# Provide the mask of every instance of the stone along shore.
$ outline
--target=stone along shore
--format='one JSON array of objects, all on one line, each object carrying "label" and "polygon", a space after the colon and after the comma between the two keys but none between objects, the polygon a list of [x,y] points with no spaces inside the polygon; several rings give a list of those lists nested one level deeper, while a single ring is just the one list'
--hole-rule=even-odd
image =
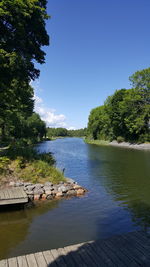
[{"label": "stone along shore", "polygon": [[37,200],[49,200],[61,198],[66,197],[80,196],[84,194],[87,190],[81,186],[76,183],[73,179],[68,178],[67,177],[65,182],[61,182],[58,184],[54,184],[50,182],[46,182],[45,184],[41,184],[37,183],[38,184],[29,183],[21,181],[14,182],[10,182],[9,186],[12,187],[23,187],[24,190],[28,196],[28,197],[30,201]]}]

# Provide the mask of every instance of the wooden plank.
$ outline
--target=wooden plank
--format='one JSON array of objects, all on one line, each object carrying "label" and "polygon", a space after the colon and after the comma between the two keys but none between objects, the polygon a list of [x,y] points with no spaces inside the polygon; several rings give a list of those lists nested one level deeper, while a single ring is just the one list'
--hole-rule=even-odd
[{"label": "wooden plank", "polygon": [[[118,262],[120,262],[119,265],[120,267],[122,266],[126,267],[124,266],[129,266],[130,262],[131,263],[128,259],[119,249],[116,245],[118,244],[113,245],[115,244],[110,240],[112,239],[108,240],[104,241],[104,242],[106,246],[106,250],[108,247],[109,254],[111,250],[112,254],[113,252],[113,256],[116,255],[114,256],[118,258]],[[116,263],[116,260],[115,261]]]},{"label": "wooden plank", "polygon": [[1,260],[0,263],[0,267],[8,267],[8,261],[6,260]]},{"label": "wooden plank", "polygon": [[130,250],[129,246],[123,238],[119,236],[118,236],[114,238],[113,239],[114,243],[118,245],[125,255],[133,262],[132,266],[138,266],[140,265],[141,267],[141,261],[140,261],[135,253],[132,253],[132,247]]},{"label": "wooden plank", "polygon": [[13,258],[8,259],[8,266],[11,267],[18,267],[17,260],[17,258],[15,257]]},{"label": "wooden plank", "polygon": [[36,253],[34,254],[36,259],[37,264],[39,267],[43,266],[41,267],[47,267],[47,264],[44,257],[42,252],[38,252],[40,253]]},{"label": "wooden plank", "polygon": [[89,255],[88,251],[87,253],[85,242],[84,244],[81,244],[78,248],[78,252],[80,255],[83,261],[87,266],[96,267],[97,265],[93,261]]},{"label": "wooden plank", "polygon": [[26,203],[28,202],[28,199],[15,199],[11,200],[0,200],[0,205],[6,205],[13,204]]},{"label": "wooden plank", "polygon": [[26,254],[27,264],[28,262],[28,267],[34,267],[32,266],[37,267],[38,267],[34,254],[28,254],[27,256]]},{"label": "wooden plank", "polygon": [[66,262],[65,264],[64,260],[62,256],[59,256],[59,254],[57,250],[58,249],[53,249],[50,251],[54,258],[54,259],[59,267],[66,267]]},{"label": "wooden plank", "polygon": [[98,262],[98,266],[103,266],[103,267],[107,266],[106,263],[101,259],[103,258],[100,258],[90,244],[94,242],[95,241],[91,241],[90,243],[89,241],[86,245],[86,246],[88,250],[88,254],[89,252],[91,256],[93,261],[97,264]]},{"label": "wooden plank", "polygon": [[112,266],[110,267],[115,266],[116,266],[113,262],[108,253],[105,253],[107,252],[103,250],[103,246],[99,245],[101,244],[97,245],[97,242],[92,242],[94,243],[90,243],[90,247],[91,245],[92,247],[95,251],[96,253],[99,257],[107,266]]},{"label": "wooden plank", "polygon": [[52,263],[54,267],[57,267],[57,264],[56,264],[52,255],[50,252],[51,251],[44,251],[43,254],[44,257],[48,266],[49,265]]},{"label": "wooden plank", "polygon": [[146,238],[146,242],[144,242],[140,237],[140,242],[139,239],[135,238],[137,237],[133,235],[130,235],[128,238],[131,243],[132,241],[135,245],[135,246],[137,249],[141,254],[141,255],[143,262],[145,262],[150,265],[150,246],[146,247],[148,246],[144,246],[146,245],[144,244],[147,243],[147,239]]},{"label": "wooden plank", "polygon": [[18,267],[28,267],[27,261],[25,256],[19,256],[17,257]]},{"label": "wooden plank", "polygon": [[75,263],[72,258],[69,251],[69,254],[66,249],[65,251],[65,248],[60,248],[59,250],[58,248],[58,253],[62,252],[60,253],[64,256],[64,260],[67,265],[67,266],[76,267]]},{"label": "wooden plank", "polygon": [[144,259],[143,255],[137,248],[135,244],[135,242],[131,242],[131,240],[129,240],[128,236],[124,235],[123,237],[123,235],[121,236],[126,242],[127,250],[131,252],[135,260],[136,261],[140,264],[143,265],[144,261]]},{"label": "wooden plank", "polygon": [[115,248],[116,255],[118,255],[119,252],[119,256],[122,261],[128,266],[139,266],[139,265],[132,256],[132,255],[126,248],[123,244],[119,242],[118,238],[114,239],[115,238],[110,238],[112,239],[107,240],[107,244],[109,247],[110,245],[112,249]]},{"label": "wooden plank", "polygon": [[78,266],[85,267],[87,266],[83,260],[78,252],[78,249],[79,245],[71,245],[73,246],[68,246],[63,249],[67,250],[69,253],[70,251],[70,255],[73,259],[77,267]]},{"label": "wooden plank", "polygon": [[3,199],[5,199],[4,191],[2,190],[0,190],[0,200]]},{"label": "wooden plank", "polygon": [[28,201],[28,197],[26,193],[24,192],[23,188],[12,188],[14,189],[10,189],[0,190],[0,205],[16,204],[21,203],[27,203]]}]

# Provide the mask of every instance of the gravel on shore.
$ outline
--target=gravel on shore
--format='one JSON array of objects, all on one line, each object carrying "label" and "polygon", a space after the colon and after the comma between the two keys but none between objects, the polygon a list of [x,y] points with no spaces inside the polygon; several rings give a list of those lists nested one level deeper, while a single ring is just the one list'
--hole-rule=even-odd
[{"label": "gravel on shore", "polygon": [[117,141],[113,141],[109,143],[109,145],[114,146],[129,148],[133,149],[146,150],[150,150],[150,143],[135,144],[130,143],[126,142],[124,142],[118,143]]}]

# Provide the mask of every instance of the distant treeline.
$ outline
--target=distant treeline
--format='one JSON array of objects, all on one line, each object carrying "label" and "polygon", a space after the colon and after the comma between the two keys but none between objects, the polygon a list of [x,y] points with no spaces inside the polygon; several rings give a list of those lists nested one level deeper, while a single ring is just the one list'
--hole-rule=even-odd
[{"label": "distant treeline", "polygon": [[66,136],[70,137],[68,136],[73,137],[81,137],[86,136],[87,130],[86,128],[75,130],[68,130],[65,128],[52,128],[48,127],[47,130],[47,134],[45,135],[49,138],[56,137],[68,137]]},{"label": "distant treeline", "polygon": [[129,79],[131,81],[132,87],[131,89],[124,89],[116,90],[115,93],[107,98],[103,106],[100,106],[93,109],[91,111],[88,122],[88,137],[92,139],[107,140],[111,141],[114,140],[122,141],[141,142],[150,142],[150,68],[135,72]]}]

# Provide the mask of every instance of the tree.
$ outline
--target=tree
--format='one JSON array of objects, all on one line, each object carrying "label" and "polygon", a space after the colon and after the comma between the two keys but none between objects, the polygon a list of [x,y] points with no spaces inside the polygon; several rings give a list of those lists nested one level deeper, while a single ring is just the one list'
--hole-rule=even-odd
[{"label": "tree", "polygon": [[142,98],[141,99],[141,103],[144,102],[144,104],[149,104],[150,106],[150,68],[146,68],[148,69],[144,69],[140,71],[135,72],[132,76],[129,77],[129,81],[130,80],[133,87],[134,88],[140,93]]},{"label": "tree", "polygon": [[106,106],[99,106],[91,111],[89,118],[88,125],[88,131],[91,136],[92,134],[92,138],[97,139],[108,139],[110,136],[110,122],[108,114],[106,110]]},{"label": "tree", "polygon": [[33,109],[33,89],[30,85],[30,81],[33,80],[39,76],[39,71],[35,66],[35,62],[42,64],[45,62],[45,53],[42,49],[42,46],[49,44],[49,37],[46,31],[45,22],[49,17],[46,11],[47,0],[0,0],[0,33],[1,31],[0,40],[0,100],[1,104],[0,109],[0,125],[2,138],[4,138],[8,127],[10,133],[17,137],[23,135],[19,132],[28,116],[31,116]]},{"label": "tree", "polygon": [[[45,62],[45,52],[40,48],[43,46],[49,44],[49,37],[46,31],[45,26],[45,20],[49,18],[46,12],[46,8],[47,0],[1,0],[0,5],[0,28],[1,32],[0,39],[0,56],[2,60],[1,66],[4,73],[6,72],[8,76],[3,76],[3,83],[7,85],[7,80],[11,80],[12,77],[18,79],[22,79],[22,76],[28,80],[37,78],[39,75],[39,71],[35,67],[33,61],[36,61],[41,64]],[[9,72],[6,71],[9,70]]]},{"label": "tree", "polygon": [[42,140],[42,138],[46,136],[46,125],[44,121],[42,121],[39,115],[40,114],[38,114],[34,112],[32,115],[33,116],[28,117],[28,118],[25,123],[24,126],[24,132],[23,137],[30,138],[36,141],[38,140]]},{"label": "tree", "polygon": [[150,117],[150,68],[144,70],[135,72],[130,78],[131,83],[135,87],[131,89],[126,89],[116,90],[115,93],[107,98],[103,106],[98,107],[92,110],[89,117],[88,126],[88,133],[95,139],[107,139],[111,140],[114,139],[131,141],[140,142],[150,141],[150,129],[149,125]]},{"label": "tree", "polygon": [[2,136],[3,141],[5,139],[6,135],[11,135],[17,137],[21,135],[23,121],[27,119],[28,117],[32,115],[34,105],[33,94],[33,89],[28,83],[24,82],[20,82],[16,80],[12,80],[10,87],[6,90],[2,92],[0,92],[1,105],[0,106],[0,126],[2,130],[1,136],[2,134]]}]

